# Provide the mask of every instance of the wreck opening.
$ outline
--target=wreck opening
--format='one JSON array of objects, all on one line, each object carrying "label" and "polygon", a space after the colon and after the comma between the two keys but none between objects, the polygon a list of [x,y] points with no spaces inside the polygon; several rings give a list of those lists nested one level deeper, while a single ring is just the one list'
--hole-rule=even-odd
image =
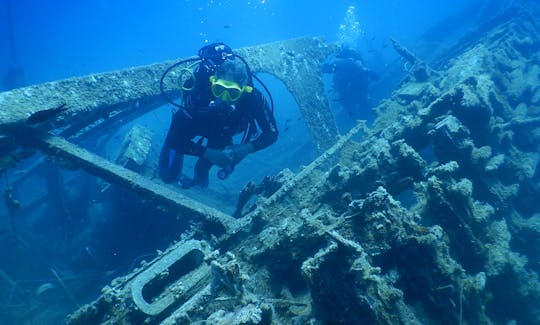
[{"label": "wreck opening", "polygon": [[301,165],[307,165],[313,161],[317,156],[317,146],[310,134],[310,130],[297,100],[288,88],[286,84],[275,75],[270,73],[258,73],[257,75],[265,84],[270,91],[274,102],[274,114],[278,128],[279,134],[277,142],[257,154],[247,157],[254,160],[245,162],[252,164],[241,169],[254,171],[258,168],[262,169],[251,177],[258,182],[266,175],[276,174],[285,168],[288,168],[294,172],[298,171]]},{"label": "wreck opening", "polygon": [[[177,260],[166,269],[144,285],[142,289],[142,295],[145,301],[149,302],[153,302],[159,299],[160,295],[167,291],[165,290],[186,275],[196,270],[204,261],[204,254],[201,250],[194,249]],[[179,288],[180,292],[183,288]]]}]

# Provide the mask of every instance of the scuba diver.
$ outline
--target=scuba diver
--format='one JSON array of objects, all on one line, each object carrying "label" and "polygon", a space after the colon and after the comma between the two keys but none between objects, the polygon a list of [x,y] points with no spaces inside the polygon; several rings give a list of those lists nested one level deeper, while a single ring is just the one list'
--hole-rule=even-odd
[{"label": "scuba diver", "polygon": [[[251,72],[245,60],[234,53],[230,47],[222,43],[214,43],[202,47],[198,53],[198,58],[181,61],[168,68],[162,76],[160,86],[165,99],[178,109],[174,114],[159,158],[158,175],[165,183],[178,182],[184,189],[196,185],[207,188],[209,182],[209,171],[213,165],[219,166],[218,178],[223,179],[227,178],[237,164],[249,154],[268,147],[276,141],[278,132],[273,112],[273,101],[265,85]],[[171,70],[182,64],[190,63],[193,60],[194,69],[182,69],[183,73],[187,73],[187,79],[179,81],[182,92],[182,105],[173,102],[164,91],[164,79]],[[183,155],[189,155],[199,157],[195,165],[193,179],[182,174]],[[257,80],[269,94],[271,106],[263,94],[253,86],[253,79]],[[243,133],[242,142],[233,145],[233,136]]]},{"label": "scuba diver", "polygon": [[330,73],[333,75],[332,80],[334,90],[337,94],[337,98],[333,100],[340,102],[345,110],[348,116],[367,115],[371,115],[366,109],[370,103],[370,99],[368,95],[368,88],[373,81],[378,80],[378,75],[363,64],[363,61],[359,53],[349,48],[343,47],[339,52],[324,63],[322,69],[324,73]]}]

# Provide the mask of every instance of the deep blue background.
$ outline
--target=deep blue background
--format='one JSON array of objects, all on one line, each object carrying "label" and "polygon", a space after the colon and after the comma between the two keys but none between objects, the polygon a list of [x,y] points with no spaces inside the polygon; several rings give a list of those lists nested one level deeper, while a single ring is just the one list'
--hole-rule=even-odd
[{"label": "deep blue background", "polygon": [[0,0],[0,75],[4,75],[11,61],[8,49],[7,3],[11,1],[14,39],[17,60],[25,69],[25,83],[30,84],[161,61],[195,54],[197,49],[207,41],[222,40],[234,47],[251,45],[306,35],[322,36],[331,41],[335,41],[339,26],[349,5],[355,6],[358,19],[365,34],[359,50],[369,50],[389,59],[394,55],[388,44],[388,38],[392,36],[413,50],[420,45],[416,42],[424,31],[442,18],[454,14],[475,0],[439,1],[422,0],[348,1],[235,0],[223,1],[165,0],[148,1],[136,0],[82,0],[78,1],[42,0]]}]

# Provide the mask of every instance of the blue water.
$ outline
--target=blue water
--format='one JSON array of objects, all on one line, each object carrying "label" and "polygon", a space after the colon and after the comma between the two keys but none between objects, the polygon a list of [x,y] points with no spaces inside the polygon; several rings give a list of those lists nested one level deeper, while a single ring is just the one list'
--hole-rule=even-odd
[{"label": "blue water", "polygon": [[[25,73],[24,84],[34,84],[74,76],[106,71],[193,55],[202,44],[218,40],[226,42],[234,48],[308,35],[321,36],[330,41],[336,41],[339,25],[343,23],[347,8],[354,5],[357,19],[364,34],[358,45],[360,51],[376,50],[391,59],[396,57],[387,43],[389,37],[394,37],[414,50],[422,33],[435,23],[458,12],[475,1],[431,1],[427,0],[407,1],[287,1],[283,0],[221,1],[197,1],[163,0],[158,1],[124,0],[113,1],[99,0],[66,1],[0,0],[0,37],[2,49],[0,53],[0,77],[14,60],[22,66]],[[15,58],[10,57],[10,51],[6,51],[8,27],[7,6],[9,1],[11,5]]]},{"label": "blue water", "polygon": [[[427,61],[435,59],[473,26],[496,11],[504,1],[470,0],[447,1],[419,0],[343,1],[245,0],[229,1],[157,0],[153,1],[103,0],[60,1],[20,0],[0,0],[0,91],[72,77],[194,56],[200,47],[211,42],[222,41],[235,48],[306,36],[322,36],[325,40],[353,48],[360,53],[367,67],[375,72],[383,82],[369,95],[370,106],[388,96],[405,75],[400,57],[394,51],[389,40],[393,38]],[[3,176],[0,183],[5,191],[12,179],[22,179],[13,193],[23,202],[35,202],[28,215],[7,218],[8,209],[4,201],[0,206],[0,257],[0,323],[4,321],[26,324],[24,318],[30,314],[37,323],[55,324],[78,305],[97,298],[100,289],[112,279],[131,270],[142,260],[154,257],[156,248],[164,249],[178,237],[169,229],[180,225],[169,214],[147,216],[148,207],[140,203],[141,198],[121,192],[119,196],[132,210],[118,210],[110,199],[107,184],[82,172],[66,170],[38,153]],[[282,82],[269,75],[261,75],[276,100],[276,117],[281,133],[278,141],[271,147],[246,159],[230,179],[218,182],[212,175],[210,190],[193,191],[194,197],[212,206],[218,206],[228,213],[233,212],[235,196],[248,180],[257,180],[286,168],[297,172],[317,156],[296,102]],[[118,152],[124,135],[135,122],[129,122],[111,135],[87,139],[81,145],[113,161]],[[164,140],[170,116],[169,107],[163,107],[137,119],[138,123],[152,130],[158,147]],[[338,95],[327,89],[341,134],[355,124],[356,118],[373,118],[362,111],[353,118],[345,112]],[[71,286],[76,287],[77,301],[73,301],[57,281],[57,272]],[[17,78],[6,78],[14,66],[18,68]],[[30,169],[36,174],[29,179],[20,176]],[[194,160],[186,160],[185,169],[193,169]],[[330,90],[331,77],[325,75],[325,81]],[[160,151],[156,146],[151,154],[156,158]],[[66,192],[50,192],[50,188],[60,188]],[[36,308],[27,314],[29,307]]]}]

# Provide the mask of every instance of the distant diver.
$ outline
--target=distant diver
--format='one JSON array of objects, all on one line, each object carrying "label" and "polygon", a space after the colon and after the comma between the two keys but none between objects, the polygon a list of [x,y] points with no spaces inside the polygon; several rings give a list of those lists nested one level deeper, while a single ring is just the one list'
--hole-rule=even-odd
[{"label": "distant diver", "polygon": [[[250,70],[245,60],[234,53],[230,47],[222,43],[214,43],[202,47],[198,53],[198,58],[184,60],[173,65],[164,72],[160,84],[162,93],[168,102],[179,109],[173,116],[169,130],[159,158],[158,174],[165,183],[178,182],[184,189],[196,185],[207,188],[209,181],[209,170],[214,165],[221,167],[217,175],[219,179],[225,179],[232,173],[236,165],[249,154],[263,149],[274,143],[278,136],[278,131],[273,113],[273,102],[270,94],[270,105],[263,94],[254,87],[253,79],[256,79],[269,94],[268,89]],[[165,79],[171,70],[189,63],[188,68],[182,68],[180,73],[186,73],[187,79],[179,81],[182,92],[182,105],[178,104],[170,99],[164,89]],[[184,154],[199,157],[195,166],[193,179],[181,174]],[[233,144],[233,136],[244,133],[239,144]]]},{"label": "distant diver", "polygon": [[349,48],[343,47],[339,52],[331,57],[324,63],[322,68],[324,73],[332,74],[333,89],[338,97],[333,100],[340,102],[343,107],[349,116],[355,116],[362,115],[369,104],[369,95],[368,88],[372,82],[378,80],[378,75],[364,65],[361,57],[359,53]]}]

